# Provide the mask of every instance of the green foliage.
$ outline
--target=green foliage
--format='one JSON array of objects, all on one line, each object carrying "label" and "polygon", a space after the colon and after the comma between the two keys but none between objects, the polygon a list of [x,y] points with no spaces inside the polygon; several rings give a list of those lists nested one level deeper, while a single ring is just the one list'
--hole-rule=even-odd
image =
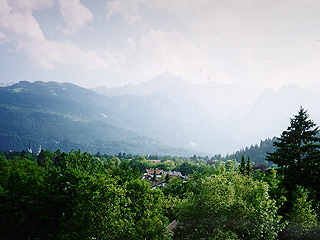
[{"label": "green foliage", "polygon": [[0,193],[0,230],[1,236],[5,239],[25,239],[45,236],[45,228],[50,228],[51,219],[47,216],[47,206],[48,202],[43,201],[42,193],[45,191],[45,171],[34,162],[24,158],[18,157],[13,160],[7,161],[1,158],[0,181],[1,190]]},{"label": "green foliage", "polygon": [[[238,166],[236,161],[204,158],[195,155],[190,158],[163,156],[156,156],[160,161],[150,161],[148,156],[133,156],[129,154],[110,155],[98,153],[94,156],[86,152],[76,151],[65,153],[42,150],[38,156],[24,152],[20,153],[0,154],[0,234],[2,239],[172,239],[277,239],[302,239],[306,237],[318,237],[317,232],[317,188],[294,185],[290,189],[285,176],[286,170],[270,168],[268,171],[252,170],[250,158],[243,157],[243,163]],[[174,170],[190,175],[188,180],[166,177],[166,187],[152,190],[148,182],[141,179],[141,172],[148,168],[156,168],[160,164],[170,165]],[[178,227],[170,234],[166,227],[172,220],[178,220]],[[243,168],[243,172],[234,171]],[[281,231],[287,225],[286,229]]]},{"label": "green foliage", "polygon": [[88,178],[80,180],[76,187],[77,187],[77,193],[72,200],[72,207],[68,216],[66,216],[66,220],[62,224],[62,229],[58,235],[58,239],[91,239],[95,238],[100,239],[113,239],[117,236],[123,236],[127,224],[125,208],[129,201],[125,196],[125,191],[113,181],[102,176],[99,178]]},{"label": "green foliage", "polygon": [[311,202],[308,198],[308,191],[302,187],[301,186],[297,186],[296,190],[294,191],[295,199],[292,210],[288,215],[288,219],[292,221],[297,223],[304,228],[309,229],[316,226],[317,224],[317,215],[312,208]]},{"label": "green foliage", "polygon": [[246,164],[244,155],[242,155],[241,160],[241,162],[239,168],[239,172],[244,175],[245,175],[246,171]]},{"label": "green foliage", "polygon": [[188,175],[200,170],[200,165],[197,165],[197,164],[186,161],[182,163],[177,169],[178,172],[179,170],[182,174],[183,175]]},{"label": "green foliage", "polygon": [[242,156],[250,156],[253,163],[257,165],[265,163],[266,164],[269,164],[266,160],[267,152],[273,152],[275,151],[275,147],[273,145],[273,141],[276,139],[269,139],[269,138],[262,141],[260,141],[260,144],[252,145],[249,147],[245,147],[247,148],[238,151],[233,154],[229,155],[226,156],[226,159],[234,159],[238,162],[241,162]]},{"label": "green foliage", "polygon": [[[268,153],[267,160],[277,164],[279,176],[278,188],[273,188],[272,192],[278,201],[283,203],[279,212],[289,224],[281,236],[290,239],[303,239],[310,235],[312,228],[317,226],[317,210],[319,214],[319,208],[313,208],[319,205],[320,199],[320,189],[318,179],[320,172],[320,139],[318,136],[319,130],[315,123],[309,119],[308,112],[301,107],[297,115],[290,119],[290,125],[274,143],[276,150],[272,153]],[[317,236],[313,232],[311,235]]]},{"label": "green foliage", "polygon": [[196,186],[194,182],[195,181],[185,181],[179,178],[172,178],[170,182],[166,185],[166,187],[162,189],[162,190],[166,196],[170,196],[169,195],[182,199],[187,198],[189,193],[196,191]]},{"label": "green foliage", "polygon": [[233,172],[235,170],[236,166],[236,162],[232,160],[227,160],[225,163],[225,167],[227,172]]},{"label": "green foliage", "polygon": [[252,170],[253,170],[252,168],[251,161],[250,157],[247,158],[247,162],[245,159],[245,157],[246,156],[242,155],[241,160],[241,162],[239,166],[239,172],[243,175],[248,176],[252,174]]},{"label": "green foliage", "polygon": [[320,161],[320,145],[319,143],[320,139],[317,135],[319,131],[314,122],[309,119],[307,112],[301,107],[297,115],[295,115],[290,121],[290,126],[281,135],[274,144],[276,148],[276,151],[267,155],[267,160],[276,164],[284,177],[283,183],[287,185],[288,188],[292,188],[296,184],[306,187],[311,187],[317,184],[320,171],[319,165]]},{"label": "green foliage", "polygon": [[167,231],[165,227],[169,224],[168,220],[163,214],[164,200],[164,196],[162,192],[158,189],[152,190],[147,182],[140,179],[134,179],[126,183],[127,197],[131,200],[127,207],[130,211],[130,215],[128,215],[131,221],[131,226],[128,230],[126,239],[167,239],[168,235]]},{"label": "green foliage", "polygon": [[[116,164],[118,158],[110,157],[110,162],[104,161],[89,154],[78,151],[73,151],[67,154],[63,153],[57,163],[43,166],[22,157],[17,157],[9,161],[0,155],[0,232],[2,239],[45,239],[49,237],[55,239],[168,239],[168,234],[166,228],[169,222],[163,211],[167,205],[163,193],[159,190],[152,190],[147,182],[143,181],[129,166],[120,168]],[[40,157],[45,158],[53,153],[44,151]]]},{"label": "green foliage", "polygon": [[282,235],[287,238],[294,239],[304,239],[311,236],[313,240],[320,237],[320,235],[315,233],[314,231],[317,227],[318,223],[317,219],[317,215],[315,211],[312,206],[312,202],[309,198],[309,194],[307,190],[300,186],[296,186],[296,188],[293,192],[294,200],[292,204],[292,209],[286,214],[286,218],[288,222],[288,225]]},{"label": "green foliage", "polygon": [[43,166],[47,165],[45,164],[50,164],[50,162],[52,162],[56,156],[58,156],[57,154],[49,150],[45,150],[43,148],[37,157],[37,161],[38,165]]},{"label": "green foliage", "polygon": [[167,184],[170,180],[170,175],[168,174],[167,173],[165,177],[165,181]]},{"label": "green foliage", "polygon": [[275,239],[280,229],[281,231],[280,217],[276,215],[277,208],[274,200],[271,200],[268,194],[268,184],[261,182],[233,173],[225,173],[227,174],[214,175],[197,182],[197,192],[190,193],[189,197],[183,201],[178,208],[178,216],[179,226],[175,231],[174,237],[177,239],[185,238],[192,239],[215,239],[215,235],[222,236],[222,239]]},{"label": "green foliage", "polygon": [[289,209],[292,207],[292,202],[295,198],[293,194],[292,194],[297,184],[311,190],[314,199],[318,202],[320,201],[320,188],[318,182],[318,177],[320,173],[320,139],[317,135],[319,131],[314,122],[308,118],[310,117],[302,107],[299,111],[290,121],[290,126],[281,135],[274,144],[276,147],[276,151],[268,154],[267,160],[276,163],[279,169],[279,173],[283,176],[281,181],[287,192],[288,202],[286,208]]}]

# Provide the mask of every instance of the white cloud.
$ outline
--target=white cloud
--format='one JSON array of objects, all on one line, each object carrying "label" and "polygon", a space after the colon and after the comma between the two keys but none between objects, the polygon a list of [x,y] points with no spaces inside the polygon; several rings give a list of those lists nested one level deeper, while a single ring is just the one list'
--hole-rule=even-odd
[{"label": "white cloud", "polygon": [[137,53],[139,58],[138,63],[140,64],[139,71],[146,73],[151,77],[162,73],[169,70],[172,74],[183,76],[186,80],[191,81],[197,80],[194,77],[199,77],[199,68],[207,68],[207,62],[205,57],[197,46],[182,33],[176,32],[169,33],[164,31],[152,29],[142,37],[139,46]]},{"label": "white cloud", "polygon": [[309,58],[302,62],[297,66],[293,67],[293,63],[285,67],[281,68],[274,72],[273,80],[272,84],[278,88],[285,84],[287,84],[291,82],[295,82],[298,86],[303,87],[309,87],[315,85],[319,85],[320,68],[320,55],[319,51],[314,51],[314,53],[309,55]]},{"label": "white cloud", "polygon": [[21,10],[16,8],[14,10],[11,6],[10,7],[6,1],[0,1],[0,27],[1,27],[10,31],[17,35],[35,39],[44,39],[44,37],[39,25],[35,18],[31,15],[31,10],[29,9],[22,11]]},{"label": "white cloud", "polygon": [[[70,42],[61,42],[45,40],[36,42],[32,41],[26,42],[21,43],[23,50],[30,59],[39,67],[49,69],[53,69],[55,63],[74,65],[82,67],[91,70],[105,70],[109,68],[109,64],[107,58],[104,56],[99,56],[96,52],[92,51],[85,51],[81,49],[76,45]],[[110,59],[113,60],[113,58]]]},{"label": "white cloud", "polygon": [[89,9],[84,6],[80,4],[80,0],[59,0],[60,11],[63,17],[63,19],[67,27],[68,28],[62,29],[63,33],[68,34],[73,34],[83,27],[90,21],[93,19],[93,16]]},{"label": "white cloud", "polygon": [[36,10],[45,8],[49,8],[53,6],[54,2],[54,0],[10,0],[9,2],[11,6],[12,6],[16,9],[25,10]]},{"label": "white cloud", "polygon": [[6,38],[6,34],[2,32],[0,32],[0,41],[3,40],[7,39]]},{"label": "white cloud", "polygon": [[[315,83],[320,73],[319,67],[320,61],[316,54],[320,44],[314,46],[314,42],[319,41],[320,28],[313,27],[320,24],[318,14],[320,10],[320,2],[316,0],[298,1],[300,0],[266,1],[248,0],[244,1],[232,0],[116,0],[102,1],[90,5],[90,10],[79,0],[0,0],[0,43],[25,55],[40,67],[51,69],[63,64],[92,69],[110,69],[128,74],[122,79],[128,79],[128,75],[135,75],[137,79],[146,79],[170,70],[173,74],[183,76],[186,80],[203,82],[208,80],[237,83],[241,85],[267,87],[276,86],[276,83],[297,82],[301,81]],[[111,22],[101,21],[105,17],[109,19],[115,16],[120,16],[127,22],[127,26],[115,25],[111,26]],[[77,39],[70,35],[82,29],[88,31],[90,27],[95,29],[87,36],[81,33]],[[106,6],[106,12],[97,11],[102,6]],[[112,24],[123,24],[123,21],[112,21]],[[60,24],[60,31],[53,28]],[[91,13],[106,14],[101,16]]]},{"label": "white cloud", "polygon": [[[44,36],[39,24],[32,14],[34,9],[39,9],[41,5],[43,8],[52,6],[52,1],[38,0],[34,1],[20,0],[10,2],[10,6],[6,1],[0,0],[0,30],[1,28],[5,31],[0,33],[0,41],[5,38],[13,43],[17,46],[16,50],[25,53],[28,58],[40,68],[53,69],[56,63],[72,65],[78,66],[92,70],[106,70],[112,65],[117,64],[123,60],[123,56],[113,51],[105,52],[101,54],[91,50],[84,50],[74,43],[67,41],[60,42],[46,39]],[[79,1],[71,1],[67,4],[62,2],[62,7],[64,14],[67,14],[69,7],[76,7],[72,11],[80,10],[78,13],[72,12],[69,16],[73,16],[75,20],[66,19],[70,31],[74,31],[83,26],[92,16],[90,12],[88,13],[86,9],[79,5]],[[39,6],[34,5],[34,2],[39,3]],[[79,18],[78,14],[82,15]]]},{"label": "white cloud", "polygon": [[131,50],[131,51],[135,51],[136,49],[136,44],[132,37],[128,37],[130,38],[127,38],[126,42],[129,46]]},{"label": "white cloud", "polygon": [[[140,59],[141,69],[158,74],[162,70],[169,70],[176,74],[184,76],[191,74],[190,69],[200,63],[210,69],[202,77],[210,76],[212,81],[227,81],[259,88],[277,86],[277,82],[294,82],[298,83],[302,81],[315,82],[315,77],[319,72],[319,62],[310,56],[310,49],[314,52],[319,50],[310,48],[314,41],[318,39],[320,32],[315,26],[320,24],[318,13],[320,9],[320,2],[315,0],[303,1],[297,1],[285,0],[280,2],[275,0],[263,1],[250,0],[246,1],[230,0],[191,0],[187,1],[175,0],[135,0],[129,1],[115,0],[108,3],[108,18],[119,13],[130,25],[138,24],[148,27],[135,36],[136,44],[135,48],[137,52],[141,50]],[[154,20],[151,16],[161,18],[163,14],[168,12],[178,20],[179,24],[173,21],[169,28],[171,33],[158,23],[154,24]],[[131,39],[127,39],[127,44],[132,44]],[[136,25],[132,29],[137,30]],[[141,41],[138,47],[139,37]],[[147,59],[144,63],[142,59]],[[313,61],[309,62],[310,57]]]},{"label": "white cloud", "polygon": [[113,16],[117,14],[119,14],[123,16],[130,25],[134,24],[143,20],[142,13],[141,0],[132,0],[128,1],[124,0],[114,0],[116,1],[108,2],[107,5],[107,14],[106,19],[108,20]]}]

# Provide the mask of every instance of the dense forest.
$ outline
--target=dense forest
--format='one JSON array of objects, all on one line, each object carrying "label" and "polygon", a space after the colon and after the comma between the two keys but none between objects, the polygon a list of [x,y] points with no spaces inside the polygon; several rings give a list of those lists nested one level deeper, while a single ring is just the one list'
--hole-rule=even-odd
[{"label": "dense forest", "polygon": [[[26,151],[4,153],[0,153],[0,231],[1,239],[320,239],[319,221],[320,191],[319,184],[320,140],[317,136],[319,130],[303,108],[291,119],[289,127],[277,139],[273,139],[274,149],[266,155],[266,161],[270,161],[269,167],[263,162],[253,162],[250,156],[242,152],[239,160],[217,156],[212,158],[195,156],[189,158],[151,155],[143,156],[120,153],[116,156],[98,153],[94,155],[78,150],[67,153],[59,151],[42,150],[38,155]],[[150,179],[144,177],[147,168],[154,172]],[[173,172],[181,175],[169,175]]]},{"label": "dense forest", "polygon": [[253,161],[256,165],[265,164],[269,165],[273,163],[266,161],[267,152],[268,153],[270,153],[275,151],[275,147],[273,144],[274,141],[276,141],[276,138],[271,139],[269,138],[263,141],[260,141],[260,144],[251,145],[250,147],[247,147],[225,157],[225,159],[234,159],[239,162],[240,162],[243,155],[248,156],[250,156],[252,163]]}]

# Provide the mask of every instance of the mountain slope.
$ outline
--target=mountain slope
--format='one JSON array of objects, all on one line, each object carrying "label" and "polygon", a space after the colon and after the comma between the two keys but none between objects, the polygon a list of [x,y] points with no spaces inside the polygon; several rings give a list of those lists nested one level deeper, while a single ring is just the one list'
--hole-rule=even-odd
[{"label": "mountain slope", "polygon": [[278,90],[267,89],[260,93],[252,89],[245,88],[232,84],[224,84],[213,82],[209,82],[202,84],[192,84],[185,81],[180,77],[172,75],[168,72],[150,80],[136,85],[128,85],[123,87],[107,89],[99,89],[100,93],[103,93],[110,98],[110,109],[132,117],[136,131],[142,134],[152,136],[167,144],[215,154],[220,153],[229,153],[246,146],[257,143],[262,139],[270,138],[281,133],[289,123],[289,118],[293,116],[301,106],[309,110],[310,115],[316,123],[320,123],[320,110],[317,105],[320,100],[320,93],[315,87],[312,91],[293,85],[284,86]]},{"label": "mountain slope", "polygon": [[320,123],[320,110],[317,105],[320,100],[320,92],[300,88],[294,85],[285,86],[276,91],[269,89],[261,93],[234,85],[211,82],[203,84],[192,84],[184,81],[179,77],[167,73],[137,85],[129,85],[115,89],[106,89],[105,96],[69,83],[41,82],[32,83],[24,81],[14,85],[0,88],[0,150],[8,150],[15,147],[26,148],[31,144],[33,147],[40,144],[45,148],[62,148],[68,151],[72,148],[110,153],[125,152],[135,154],[169,154],[173,155],[214,154],[224,154],[233,152],[243,147],[258,143],[262,139],[270,138],[281,133],[289,123],[289,118],[293,116],[301,106],[309,110],[310,116],[316,123]]},{"label": "mountain slope", "polygon": [[135,128],[144,135],[152,136],[165,143],[174,146],[181,147],[214,154],[221,153],[227,153],[243,146],[233,135],[233,129],[229,126],[233,126],[235,121],[244,116],[249,112],[251,105],[258,93],[251,89],[246,89],[235,85],[210,82],[205,84],[192,84],[185,81],[179,76],[174,76],[168,72],[163,74],[148,81],[135,85],[128,85],[123,87],[110,89],[98,89],[97,91],[104,94],[110,98],[110,109],[120,112],[125,115],[132,116],[135,123]]},{"label": "mountain slope", "polygon": [[117,113],[106,107],[109,99],[94,92],[69,83],[37,82],[32,83],[24,81],[8,87],[0,88],[0,149],[5,151],[27,149],[30,145],[34,148],[41,144],[43,148],[51,149],[55,149],[59,148],[65,151],[79,148],[93,152],[100,151],[106,153],[115,154],[120,152],[124,152],[136,154],[180,154],[182,155],[194,153],[183,150],[171,148],[160,142],[148,137],[143,137],[133,131],[127,130],[116,126],[119,119],[125,119],[121,114]]},{"label": "mountain slope", "polygon": [[257,99],[251,108],[249,113],[242,121],[242,130],[256,142],[262,139],[274,136],[278,136],[286,129],[290,122],[290,118],[298,112],[300,105],[307,109],[311,119],[313,119],[318,126],[320,123],[320,110],[317,103],[320,101],[320,94],[306,89],[301,88],[295,85],[291,84],[282,87],[276,91],[269,89],[265,90]]}]

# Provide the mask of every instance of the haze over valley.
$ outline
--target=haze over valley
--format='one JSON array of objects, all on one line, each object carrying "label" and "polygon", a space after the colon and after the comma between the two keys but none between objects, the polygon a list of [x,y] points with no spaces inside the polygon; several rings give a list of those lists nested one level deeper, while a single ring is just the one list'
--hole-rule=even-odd
[{"label": "haze over valley", "polygon": [[19,151],[31,147],[35,148],[39,145],[52,150],[60,148],[66,151],[77,148],[94,153],[99,151],[111,154],[122,152],[137,154],[179,155],[186,156],[195,154],[206,155],[211,155],[232,153],[247,146],[258,144],[261,140],[278,136],[287,125],[289,119],[301,105],[309,110],[317,123],[320,112],[315,105],[320,99],[320,92],[315,88],[311,90],[300,88],[294,84],[285,86],[276,91],[268,89],[261,92],[231,84],[226,84],[211,82],[199,84],[184,81],[182,77],[172,75],[169,71],[136,85],[132,84],[116,88],[101,87],[90,90],[69,83],[45,82],[37,81],[32,83],[24,81],[0,89],[1,121],[1,151],[15,150]]}]

